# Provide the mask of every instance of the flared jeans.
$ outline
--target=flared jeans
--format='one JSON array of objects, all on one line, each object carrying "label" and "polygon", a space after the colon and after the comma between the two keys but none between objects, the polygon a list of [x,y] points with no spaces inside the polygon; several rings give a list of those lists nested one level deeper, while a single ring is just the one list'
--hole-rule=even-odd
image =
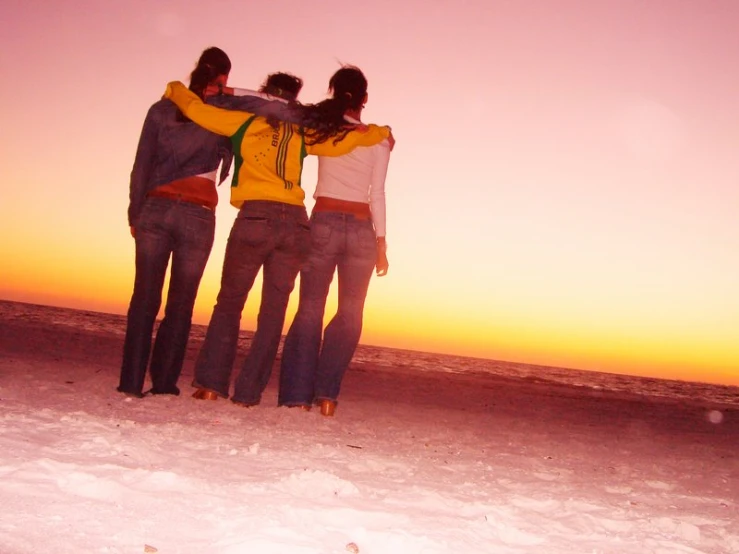
[{"label": "flared jeans", "polygon": [[258,404],[270,377],[281,337],[288,302],[301,266],[307,258],[310,245],[310,224],[304,207],[269,201],[247,201],[243,205],[232,228],[226,249],[220,289],[204,342],[196,363],[194,386],[214,391],[224,398],[229,396],[231,374],[236,355],[241,316],[248,295],[260,270],[263,274],[262,294],[255,335],[234,385],[233,400],[246,405]]},{"label": "flared jeans", "polygon": [[[299,308],[286,337],[281,364],[280,387],[278,404],[287,406],[310,405],[315,401],[327,399],[336,402],[344,375],[353,356],[361,336],[364,304],[376,261],[377,251],[375,232],[371,221],[354,215],[334,212],[313,213],[311,220],[311,251],[307,262],[301,272]],[[338,305],[336,313],[323,331],[323,319],[329,290],[335,273],[338,273]]]},{"label": "flared jeans", "polygon": [[[199,285],[213,245],[215,229],[215,215],[213,211],[202,206],[182,201],[157,198],[150,198],[145,203],[135,230],[135,277],[134,288],[127,315],[127,324],[118,391],[137,396],[141,396],[148,364],[154,394],[179,394],[177,384],[183,365],[191,324],[193,309]],[[159,326],[151,353],[153,327],[161,305],[164,282],[170,259],[172,264],[164,316]]]}]

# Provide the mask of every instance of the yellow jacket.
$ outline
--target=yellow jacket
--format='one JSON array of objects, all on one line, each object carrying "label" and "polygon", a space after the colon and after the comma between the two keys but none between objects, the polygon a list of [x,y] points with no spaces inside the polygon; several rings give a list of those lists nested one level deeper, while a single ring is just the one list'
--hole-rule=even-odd
[{"label": "yellow jacket", "polygon": [[180,82],[170,82],[164,96],[175,103],[185,116],[209,131],[231,138],[235,160],[234,174],[231,191],[231,204],[239,209],[246,200],[267,200],[302,206],[305,196],[301,183],[303,160],[307,154],[323,156],[340,156],[348,153],[358,146],[371,146],[380,142],[389,136],[389,128],[370,125],[367,131],[351,131],[340,141],[334,145],[332,140],[312,145],[305,144],[302,128],[298,125],[279,121],[276,129],[263,117],[245,111],[224,109],[206,104]]}]

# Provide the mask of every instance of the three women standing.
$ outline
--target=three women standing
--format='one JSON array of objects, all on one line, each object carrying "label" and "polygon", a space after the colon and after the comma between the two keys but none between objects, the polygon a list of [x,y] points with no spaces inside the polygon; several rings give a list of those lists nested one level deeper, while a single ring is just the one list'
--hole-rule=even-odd
[{"label": "three women standing", "polygon": [[[289,298],[299,271],[308,256],[311,236],[301,183],[303,161],[306,155],[341,156],[360,146],[371,146],[384,141],[389,135],[389,129],[372,126],[360,131],[344,123],[340,129],[327,126],[327,131],[309,141],[305,139],[306,131],[303,126],[260,116],[248,110],[230,110],[209,106],[180,83],[175,82],[168,85],[166,94],[189,118],[208,129],[231,139],[236,157],[236,171],[231,189],[231,202],[239,211],[228,239],[218,297],[195,368],[196,398],[213,400],[230,395],[231,374],[236,354],[241,314],[259,271],[263,273],[262,296],[255,335],[235,383],[232,401],[245,406],[257,405],[270,376],[279,344]],[[291,75],[277,73],[269,76],[262,91],[294,102],[302,86],[302,81]]]},{"label": "three women standing", "polygon": [[[216,47],[205,50],[192,74],[188,95],[171,83],[166,99],[153,104],[145,120],[131,177],[129,221],[136,244],[136,277],[130,306],[118,391],[141,398],[155,318],[160,307],[165,274],[171,257],[172,268],[165,314],[156,336],[150,368],[153,394],[180,394],[176,384],[182,369],[197,290],[213,244],[217,198],[215,184],[217,169],[222,162],[221,181],[228,172],[232,158],[231,143],[236,147],[238,162],[230,201],[241,210],[229,240],[219,296],[195,373],[199,398],[227,397],[240,313],[257,272],[264,266],[265,282],[257,332],[232,399],[247,406],[258,403],[270,373],[292,283],[308,250],[296,238],[302,233],[287,233],[284,248],[276,233],[288,213],[294,211],[296,229],[307,228],[300,179],[303,157],[308,153],[319,154],[319,175],[310,232],[310,255],[302,270],[299,308],[287,338],[283,354],[279,405],[309,407],[316,401],[325,415],[333,415],[343,377],[361,336],[364,303],[373,269],[381,276],[386,274],[384,185],[391,146],[375,125],[365,137],[354,129],[361,125],[361,112],[367,100],[367,80],[359,69],[345,66],[335,73],[328,85],[334,97],[300,111],[301,127],[258,118],[253,112],[220,110],[201,103],[226,85],[231,65],[226,53]],[[269,92],[293,100],[303,83],[287,74],[273,74]],[[337,269],[339,282],[339,309],[323,333],[322,322],[329,288]],[[244,255],[254,251],[254,261],[247,264]],[[285,273],[284,284],[271,278]],[[283,247],[292,257],[281,260]]]}]

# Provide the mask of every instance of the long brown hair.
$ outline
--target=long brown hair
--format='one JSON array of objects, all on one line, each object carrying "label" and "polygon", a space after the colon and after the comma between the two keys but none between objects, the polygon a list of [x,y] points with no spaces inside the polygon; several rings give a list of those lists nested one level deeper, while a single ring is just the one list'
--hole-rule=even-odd
[{"label": "long brown hair", "polygon": [[305,105],[304,110],[304,125],[306,129],[306,143],[311,144],[324,142],[330,138],[334,138],[334,144],[342,140],[351,129],[351,127],[344,118],[345,111],[357,109],[362,106],[367,92],[368,81],[360,69],[349,65],[345,65],[333,74],[329,82],[329,91],[332,97],[313,105]]}]

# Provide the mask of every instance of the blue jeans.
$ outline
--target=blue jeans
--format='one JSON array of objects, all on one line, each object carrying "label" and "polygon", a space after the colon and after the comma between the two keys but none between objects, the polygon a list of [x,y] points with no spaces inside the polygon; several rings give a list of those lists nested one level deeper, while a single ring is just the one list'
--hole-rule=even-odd
[{"label": "blue jeans", "polygon": [[161,305],[163,285],[171,256],[172,265],[164,317],[157,332],[150,367],[153,393],[180,394],[176,385],[181,372],[190,331],[193,308],[200,282],[214,241],[215,215],[213,211],[192,203],[150,197],[145,202],[135,230],[135,284],[128,311],[119,387],[119,391],[138,396],[142,393],[151,347],[154,322]]},{"label": "blue jeans", "polygon": [[271,374],[282,332],[288,300],[300,268],[307,256],[310,245],[310,224],[304,207],[269,201],[247,201],[243,205],[234,223],[227,244],[219,294],[196,365],[194,385],[214,391],[224,397],[229,397],[229,383],[236,354],[241,315],[248,295],[259,271],[263,270],[262,296],[255,335],[235,384],[233,400],[249,405],[258,404]]},{"label": "blue jeans", "polygon": [[[375,232],[371,221],[348,214],[329,212],[313,213],[311,220],[311,232],[312,246],[308,261],[301,271],[300,298],[298,310],[288,333],[283,350],[281,366],[279,404],[288,406],[309,405],[318,400],[327,399],[336,401],[344,374],[353,356],[361,336],[364,304],[376,261],[377,251]],[[326,327],[322,340],[322,326],[326,301],[334,274],[338,268],[338,305],[337,312]]]}]

